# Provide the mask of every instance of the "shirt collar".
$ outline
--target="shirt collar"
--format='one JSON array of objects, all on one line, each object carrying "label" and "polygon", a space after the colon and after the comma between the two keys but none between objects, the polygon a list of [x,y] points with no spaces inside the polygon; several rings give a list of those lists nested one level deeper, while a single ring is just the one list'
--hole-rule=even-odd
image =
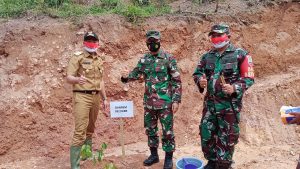
[{"label": "shirt collar", "polygon": [[92,55],[88,52],[84,50],[83,54],[84,52],[84,57],[87,58],[91,57],[92,58],[94,59],[98,57],[98,55]]},{"label": "shirt collar", "polygon": [[162,59],[164,59],[163,50],[160,49],[157,55],[156,56],[151,54],[152,53],[148,53],[152,56],[155,57]]},{"label": "shirt collar", "polygon": [[235,51],[236,48],[235,48],[233,44],[230,43],[226,50],[224,51],[228,52],[232,52]]}]

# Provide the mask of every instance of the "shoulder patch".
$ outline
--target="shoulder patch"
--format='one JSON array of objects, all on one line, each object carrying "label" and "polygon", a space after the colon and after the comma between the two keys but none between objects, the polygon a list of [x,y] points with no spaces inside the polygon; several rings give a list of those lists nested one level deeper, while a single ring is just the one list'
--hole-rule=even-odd
[{"label": "shoulder patch", "polygon": [[174,56],[172,54],[165,52],[165,59],[174,58]]},{"label": "shoulder patch", "polygon": [[144,59],[150,56],[152,54],[148,53],[146,53],[140,58],[144,58]]},{"label": "shoulder patch", "polygon": [[105,62],[105,57],[106,59],[105,55],[101,55],[103,56],[100,56],[103,62],[104,60]]},{"label": "shoulder patch", "polygon": [[105,61],[106,56],[104,52],[100,53],[97,52],[98,57],[103,61]]},{"label": "shoulder patch", "polygon": [[149,54],[150,53],[145,53],[144,55],[143,53],[143,57],[142,55],[139,60],[141,63],[145,63],[146,60]]},{"label": "shoulder patch", "polygon": [[207,54],[211,53],[215,53],[215,49],[211,49],[204,54],[204,55]]},{"label": "shoulder patch", "polygon": [[237,51],[241,54],[245,56],[249,53],[244,49],[242,48],[237,48],[236,51]]},{"label": "shoulder patch", "polygon": [[211,51],[207,51],[209,52],[205,52],[204,54],[201,55],[204,56],[209,55]]},{"label": "shoulder patch", "polygon": [[252,57],[249,55],[247,55],[249,65],[250,64],[254,63],[253,62]]},{"label": "shoulder patch", "polygon": [[210,52],[208,52],[204,53],[204,54],[200,56],[200,60],[205,59],[210,55]]},{"label": "shoulder patch", "polygon": [[82,51],[78,51],[73,54],[76,56],[78,56],[84,53]]}]

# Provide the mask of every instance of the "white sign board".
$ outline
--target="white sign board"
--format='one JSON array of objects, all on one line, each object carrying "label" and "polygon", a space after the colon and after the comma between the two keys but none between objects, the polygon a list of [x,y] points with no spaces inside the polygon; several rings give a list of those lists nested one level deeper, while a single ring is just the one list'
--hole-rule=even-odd
[{"label": "white sign board", "polygon": [[134,117],[133,112],[133,102],[131,101],[112,101],[114,102],[110,102],[110,110],[111,118],[119,118]]}]

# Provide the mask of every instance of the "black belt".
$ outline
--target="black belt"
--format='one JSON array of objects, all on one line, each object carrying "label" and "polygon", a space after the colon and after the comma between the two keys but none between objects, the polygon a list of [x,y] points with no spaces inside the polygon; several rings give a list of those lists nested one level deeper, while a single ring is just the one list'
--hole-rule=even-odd
[{"label": "black belt", "polygon": [[94,95],[99,93],[99,91],[97,90],[73,90],[73,92],[77,92],[82,93]]}]

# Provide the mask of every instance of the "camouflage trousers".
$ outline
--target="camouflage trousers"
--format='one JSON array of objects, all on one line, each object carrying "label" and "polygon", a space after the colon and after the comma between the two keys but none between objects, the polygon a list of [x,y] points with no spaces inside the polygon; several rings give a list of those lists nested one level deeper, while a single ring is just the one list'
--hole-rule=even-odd
[{"label": "camouflage trousers", "polygon": [[298,163],[296,169],[300,169],[300,154],[299,157]]},{"label": "camouflage trousers", "polygon": [[145,108],[144,121],[144,126],[146,130],[146,134],[148,137],[148,146],[151,147],[156,147],[156,149],[159,145],[158,126],[157,127],[158,119],[159,119],[161,124],[163,133],[162,138],[162,147],[165,152],[171,152],[175,151],[175,139],[173,129],[173,113],[171,108],[156,110]]},{"label": "camouflage trousers", "polygon": [[[221,161],[227,162],[226,161],[231,163],[234,151],[234,146],[238,143],[239,133],[239,125],[238,125],[240,118],[240,114],[237,110],[236,106],[231,104],[228,102],[221,103],[217,105],[209,101],[204,101],[204,107],[201,122],[199,127],[201,139],[201,143],[202,149],[204,156],[207,160],[216,161],[223,162]],[[231,107],[231,105],[235,107],[235,112]],[[220,109],[220,107],[224,107],[224,109]],[[218,111],[215,111],[217,107]]]}]

